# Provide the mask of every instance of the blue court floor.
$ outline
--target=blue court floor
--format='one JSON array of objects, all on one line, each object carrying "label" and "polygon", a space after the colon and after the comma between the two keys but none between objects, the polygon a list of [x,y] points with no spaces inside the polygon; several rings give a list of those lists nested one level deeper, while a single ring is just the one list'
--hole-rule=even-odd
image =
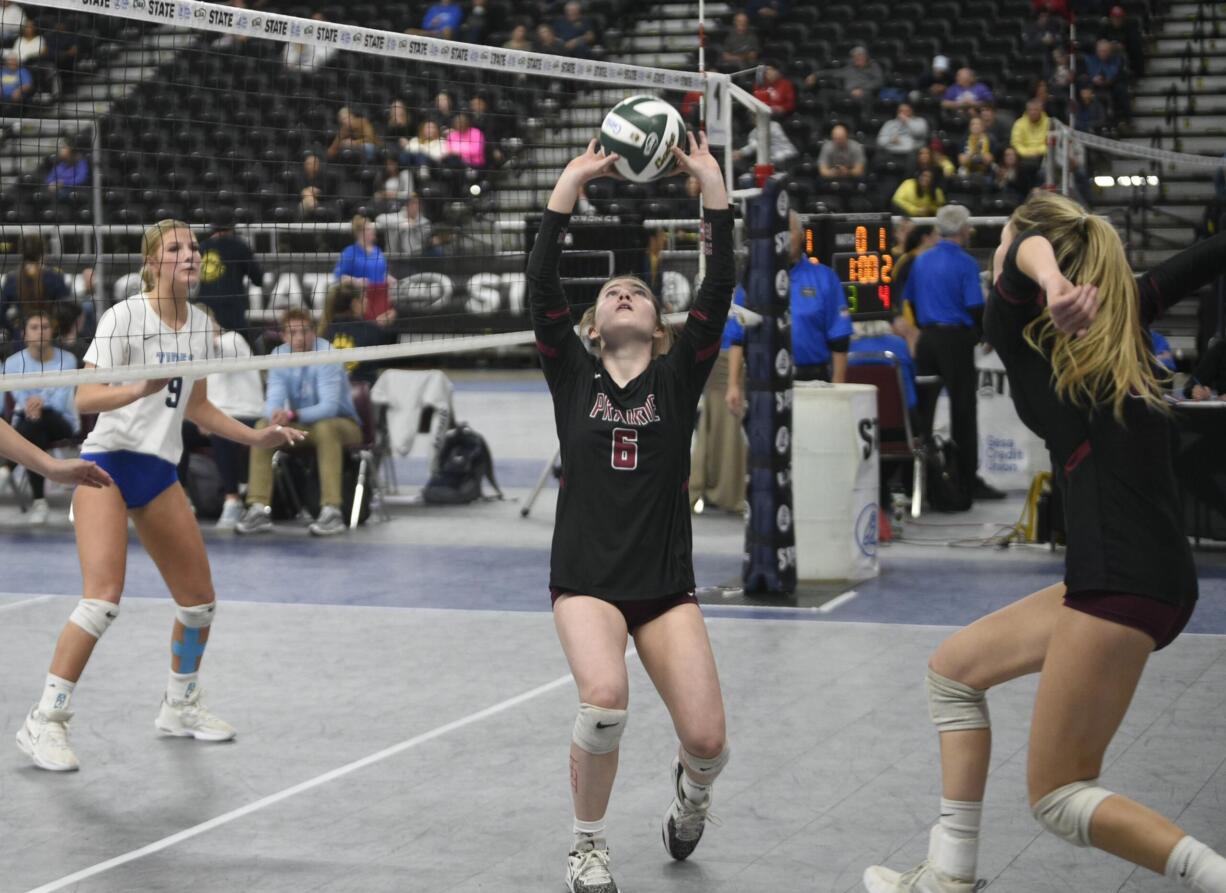
[{"label": "blue court floor", "polygon": [[[73,739],[84,769],[68,777],[33,770],[11,744],[0,745],[0,891],[338,890],[371,891],[560,891],[570,825],[565,759],[575,695],[552,629],[546,585],[555,490],[549,486],[526,519],[519,510],[554,448],[549,399],[537,375],[458,376],[456,413],[488,437],[507,499],[458,507],[390,506],[390,520],[323,542],[293,523],[255,541],[205,529],[220,612],[204,667],[208,703],[241,729],[237,743],[213,746],[155,737],[152,722],[165,673],[171,605],[152,564],[137,544],[130,545],[124,613],[101,644],[76,695]],[[667,716],[631,653],[632,716],[609,820],[615,872],[625,893],[800,890],[854,891],[864,866],[881,859],[903,869],[921,859],[940,788],[922,684],[926,655],[953,629],[1061,578],[1061,555],[1034,548],[965,547],[1017,519],[1022,503],[1018,497],[962,516],[935,516],[907,525],[906,540],[882,547],[880,577],[846,587],[840,597],[808,608],[717,603],[740,577],[742,519],[711,512],[694,518],[696,574],[716,603],[705,606],[725,688],[734,758],[719,785],[715,810],[721,818],[689,863],[671,864],[659,843],[659,819],[668,801],[668,766],[675,743]],[[1210,845],[1226,847],[1221,809],[1226,783],[1226,548],[1198,552],[1202,598],[1187,635],[1153,660],[1109,757],[1104,782],[1169,814]],[[1038,833],[1024,802],[1026,724],[1035,682],[1025,679],[992,693],[996,741],[980,872],[994,891],[1160,891],[1171,887],[1102,854],[1073,850]],[[37,693],[54,641],[81,587],[64,493],[52,493],[53,523],[31,531],[10,499],[0,499],[0,674],[0,732],[11,736]],[[423,457],[398,459],[402,497],[412,494],[425,476]]]}]

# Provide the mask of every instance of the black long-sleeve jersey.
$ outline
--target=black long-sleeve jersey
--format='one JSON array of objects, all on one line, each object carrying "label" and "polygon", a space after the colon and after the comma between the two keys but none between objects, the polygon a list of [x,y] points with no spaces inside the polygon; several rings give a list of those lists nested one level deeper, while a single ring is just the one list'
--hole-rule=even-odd
[{"label": "black long-sleeve jersey", "polygon": [[527,280],[537,347],[553,400],[562,460],[562,474],[552,548],[550,586],[558,589],[618,601],[658,598],[694,589],[692,538],[688,493],[691,441],[699,398],[717,356],[735,282],[732,210],[704,211],[702,249],[707,256],[707,272],[685,325],[671,351],[654,359],[643,373],[620,388],[575,334],[557,268],[570,216],[546,210],[528,263]]},{"label": "black long-sleeve jersey", "polygon": [[[1041,314],[1047,300],[1038,285],[1017,268],[1017,251],[1022,242],[1037,232],[1020,233],[1010,247],[985,311],[985,335],[1004,361],[1014,404],[1023,422],[1047,443],[1054,469],[1065,485],[1067,545],[1065,582],[1070,592],[1097,590],[1141,595],[1182,606],[1197,600],[1197,581],[1191,551],[1182,528],[1182,511],[1173,469],[1173,419],[1136,399],[1126,400],[1122,426],[1108,404],[1090,409],[1073,405],[1057,397],[1050,358],[1027,345],[1023,333],[1027,324]],[[1138,280],[1141,324],[1146,329],[1171,305],[1226,272],[1226,238],[1226,234],[1196,244],[1158,266]]]}]

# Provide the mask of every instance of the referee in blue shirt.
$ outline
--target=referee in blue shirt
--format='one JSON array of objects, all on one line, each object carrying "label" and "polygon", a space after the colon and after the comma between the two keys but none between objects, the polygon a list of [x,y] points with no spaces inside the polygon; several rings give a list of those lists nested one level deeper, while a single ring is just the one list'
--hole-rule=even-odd
[{"label": "referee in blue shirt", "polygon": [[[793,212],[790,218],[792,267],[789,272],[791,285],[790,302],[793,347],[794,379],[801,381],[819,380],[838,383],[846,382],[847,356],[853,329],[845,291],[835,271],[807,256],[803,250],[803,228],[799,216]],[[730,315],[725,331],[724,343],[729,351],[729,388],[739,387],[743,356],[744,333],[739,323]],[[744,306],[744,289],[738,285],[733,302]]]},{"label": "referee in blue shirt", "polygon": [[[969,212],[961,205],[947,205],[937,212],[937,229],[942,241],[914,260],[903,294],[904,301],[912,305],[921,334],[915,354],[918,375],[940,375],[949,394],[952,437],[958,448],[959,478],[967,508],[973,498],[986,499],[1003,498],[1004,494],[978,479],[977,374],[973,355],[982,330],[984,299],[979,277],[979,265],[965,249],[970,233]],[[929,390],[923,397],[921,414],[925,435],[931,432],[938,393]]]}]

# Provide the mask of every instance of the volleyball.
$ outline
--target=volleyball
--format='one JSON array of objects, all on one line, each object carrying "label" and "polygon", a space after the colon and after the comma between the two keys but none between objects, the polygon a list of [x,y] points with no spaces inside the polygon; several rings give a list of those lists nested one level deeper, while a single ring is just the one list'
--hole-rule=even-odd
[{"label": "volleyball", "polygon": [[641,183],[648,182],[671,173],[676,163],[671,148],[682,143],[685,132],[685,124],[679,112],[669,103],[653,96],[637,95],[622,100],[607,114],[602,123],[599,140],[606,152],[619,154],[620,158],[615,164],[615,169],[628,180]]}]

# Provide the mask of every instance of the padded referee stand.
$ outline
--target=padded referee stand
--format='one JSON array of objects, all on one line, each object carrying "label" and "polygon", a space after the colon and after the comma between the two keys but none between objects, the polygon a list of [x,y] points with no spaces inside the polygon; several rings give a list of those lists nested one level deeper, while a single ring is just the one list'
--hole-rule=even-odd
[{"label": "padded referee stand", "polygon": [[745,277],[746,308],[764,317],[761,325],[745,330],[745,351],[747,406],[748,461],[746,534],[743,584],[746,594],[789,595],[796,590],[797,570],[791,476],[792,381],[793,371],[790,312],[789,197],[783,186],[784,175],[775,175],[764,182],[761,194],[747,202],[745,212],[749,257]]},{"label": "padded referee stand", "polygon": [[891,351],[876,352],[854,352],[848,355],[847,383],[873,385],[877,391],[879,454],[881,462],[912,462],[914,476],[911,501],[911,517],[920,518],[922,511],[926,463],[926,453],[921,440],[914,433],[907,404],[901,359]]}]

